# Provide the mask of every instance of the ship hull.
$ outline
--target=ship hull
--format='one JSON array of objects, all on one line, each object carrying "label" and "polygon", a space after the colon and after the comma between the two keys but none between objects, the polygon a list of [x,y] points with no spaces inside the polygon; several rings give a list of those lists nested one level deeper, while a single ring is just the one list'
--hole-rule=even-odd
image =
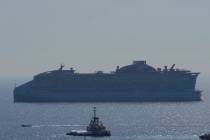
[{"label": "ship hull", "polygon": [[166,102],[187,101],[200,101],[201,99],[201,91],[161,91],[154,92],[142,91],[117,91],[113,92],[109,91],[85,91],[87,92],[81,91],[54,91],[40,90],[36,90],[30,91],[30,90],[26,92],[15,92],[14,99],[15,102]]},{"label": "ship hull", "polygon": [[65,135],[74,136],[84,136],[99,137],[106,137],[111,136],[111,135],[110,131],[105,130],[107,131],[97,132],[82,131],[76,131],[74,130],[70,132]]}]

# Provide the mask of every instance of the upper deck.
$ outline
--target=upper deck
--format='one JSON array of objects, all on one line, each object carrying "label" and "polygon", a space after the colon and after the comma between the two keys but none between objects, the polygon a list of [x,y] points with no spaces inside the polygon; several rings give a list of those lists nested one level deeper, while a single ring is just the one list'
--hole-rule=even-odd
[{"label": "upper deck", "polygon": [[162,70],[161,68],[157,68],[157,69],[147,64],[146,61],[135,61],[131,64],[126,66],[121,67],[117,66],[115,71],[110,73],[105,73],[102,71],[98,71],[94,73],[76,73],[74,69],[72,68],[71,68],[68,70],[63,70],[64,65],[61,65],[59,69],[42,73],[34,76],[34,79],[38,79],[43,78],[60,76],[65,77],[74,76],[78,75],[83,76],[104,76],[123,75],[148,75],[152,76],[156,75],[160,75],[176,76],[178,75],[185,76],[183,75],[188,76],[196,77],[201,73],[196,72],[192,72],[188,70],[175,69],[175,64],[173,64],[169,69],[166,65]]}]

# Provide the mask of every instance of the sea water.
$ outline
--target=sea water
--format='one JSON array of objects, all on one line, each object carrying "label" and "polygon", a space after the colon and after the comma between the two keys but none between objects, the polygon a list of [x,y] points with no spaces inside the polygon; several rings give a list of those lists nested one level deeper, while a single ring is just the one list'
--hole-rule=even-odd
[{"label": "sea water", "polygon": [[[83,137],[73,137],[64,135],[71,130],[79,130],[84,129],[89,122],[92,115],[92,107],[97,107],[97,115],[100,117],[107,129],[111,130],[112,136],[108,138],[95,138],[87,137],[86,140],[199,140],[198,136],[203,133],[210,131],[210,90],[208,82],[203,82],[201,78],[198,88],[204,90],[203,95],[203,101],[199,102],[181,102],[149,103],[13,103],[13,82],[10,80],[1,80],[0,85],[0,139],[3,140],[83,140]],[[21,124],[29,124],[33,127],[21,127]]]}]

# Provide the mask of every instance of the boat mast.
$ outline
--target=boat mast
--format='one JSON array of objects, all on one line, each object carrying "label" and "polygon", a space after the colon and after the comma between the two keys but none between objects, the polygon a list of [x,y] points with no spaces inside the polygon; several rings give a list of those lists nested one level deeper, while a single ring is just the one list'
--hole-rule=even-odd
[{"label": "boat mast", "polygon": [[93,107],[94,117],[95,119],[96,117],[96,107]]}]

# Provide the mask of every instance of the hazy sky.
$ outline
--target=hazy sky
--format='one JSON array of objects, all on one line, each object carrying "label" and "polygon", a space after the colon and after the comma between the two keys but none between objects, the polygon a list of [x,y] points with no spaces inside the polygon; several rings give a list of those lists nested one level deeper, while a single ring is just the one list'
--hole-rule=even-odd
[{"label": "hazy sky", "polygon": [[32,76],[40,72],[55,69],[63,62],[68,70],[73,65],[78,72],[92,72],[99,70],[111,71],[115,69],[116,65],[123,65],[131,63],[134,60],[147,60],[149,64],[156,66],[171,65],[176,62],[177,67],[185,68],[201,72],[205,75],[210,75],[210,0],[0,0],[0,76]]}]

